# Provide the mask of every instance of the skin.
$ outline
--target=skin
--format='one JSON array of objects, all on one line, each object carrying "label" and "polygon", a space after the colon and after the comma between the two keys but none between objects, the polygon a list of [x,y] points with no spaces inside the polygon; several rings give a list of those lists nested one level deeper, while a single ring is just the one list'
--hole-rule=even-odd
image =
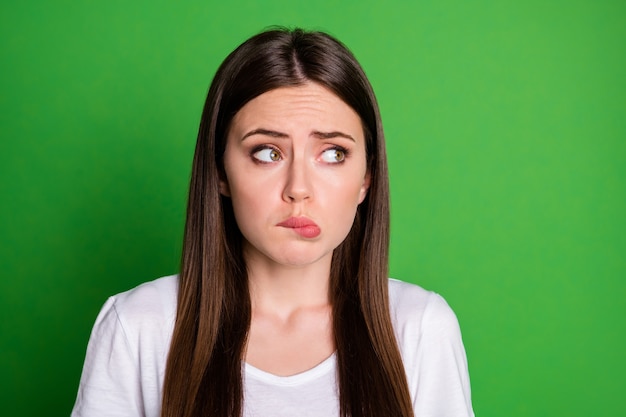
[{"label": "skin", "polygon": [[[277,375],[291,375],[312,368],[328,357],[334,350],[328,289],[330,266],[333,251],[346,237],[353,223],[357,207],[366,196],[370,179],[367,171],[365,142],[361,120],[354,110],[326,88],[314,83],[308,83],[302,86],[276,89],[265,93],[248,102],[233,118],[228,133],[224,161],[226,178],[221,182],[221,193],[231,198],[236,220],[244,238],[244,256],[248,267],[252,305],[252,319],[245,361],[258,368]],[[319,233],[312,236],[279,224],[292,217],[309,219],[317,225]]]}]

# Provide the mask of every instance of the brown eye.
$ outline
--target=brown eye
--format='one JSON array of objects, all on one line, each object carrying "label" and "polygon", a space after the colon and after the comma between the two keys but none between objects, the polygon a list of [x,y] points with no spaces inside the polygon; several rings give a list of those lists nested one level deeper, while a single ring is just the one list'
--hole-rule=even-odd
[{"label": "brown eye", "polygon": [[336,148],[332,148],[325,150],[322,154],[321,158],[323,162],[330,163],[339,163],[344,161],[346,157],[346,151],[342,149]]},{"label": "brown eye", "polygon": [[265,163],[276,162],[282,159],[279,151],[275,149],[270,147],[266,147],[259,150],[253,153],[252,156],[259,161]]}]

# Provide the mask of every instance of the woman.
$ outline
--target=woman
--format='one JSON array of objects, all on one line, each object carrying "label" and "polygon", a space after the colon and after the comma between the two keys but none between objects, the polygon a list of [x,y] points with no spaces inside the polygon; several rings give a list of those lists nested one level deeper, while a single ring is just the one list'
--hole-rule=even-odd
[{"label": "woman", "polygon": [[374,94],[358,62],[342,44],[325,33],[273,29],[250,38],[230,54],[218,70],[210,88],[201,121],[193,165],[180,276],[162,278],[109,299],[99,315],[91,337],[73,416],[180,416],[472,416],[466,361],[456,318],[443,299],[416,286],[388,279],[389,207],[387,168],[382,126]]}]

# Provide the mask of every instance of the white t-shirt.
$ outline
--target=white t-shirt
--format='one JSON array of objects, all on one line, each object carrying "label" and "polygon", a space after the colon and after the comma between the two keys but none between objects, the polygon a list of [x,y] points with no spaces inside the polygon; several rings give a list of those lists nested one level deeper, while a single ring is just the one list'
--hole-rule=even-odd
[{"label": "white t-shirt", "polygon": [[[176,312],[178,276],[169,276],[145,283],[131,290],[109,298],[99,313],[90,338],[76,402],[71,417],[134,416],[159,417],[164,373]],[[391,316],[406,372],[409,389],[416,417],[473,417],[466,357],[456,316],[440,296],[414,285],[391,279],[389,285]],[[284,377],[273,375],[244,363],[244,417],[338,416],[338,395],[335,371],[335,354],[318,365],[300,374]]]}]

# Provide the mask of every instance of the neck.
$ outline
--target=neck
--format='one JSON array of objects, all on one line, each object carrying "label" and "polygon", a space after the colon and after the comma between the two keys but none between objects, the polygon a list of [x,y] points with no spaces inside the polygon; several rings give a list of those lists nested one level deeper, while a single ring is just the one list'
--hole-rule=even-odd
[{"label": "neck", "polygon": [[277,264],[266,259],[257,259],[257,257],[247,257],[246,262],[248,270],[249,286],[253,310],[271,311],[281,315],[288,315],[298,310],[310,308],[325,307],[329,305],[329,279],[332,254],[330,254],[312,264],[295,266]]}]

